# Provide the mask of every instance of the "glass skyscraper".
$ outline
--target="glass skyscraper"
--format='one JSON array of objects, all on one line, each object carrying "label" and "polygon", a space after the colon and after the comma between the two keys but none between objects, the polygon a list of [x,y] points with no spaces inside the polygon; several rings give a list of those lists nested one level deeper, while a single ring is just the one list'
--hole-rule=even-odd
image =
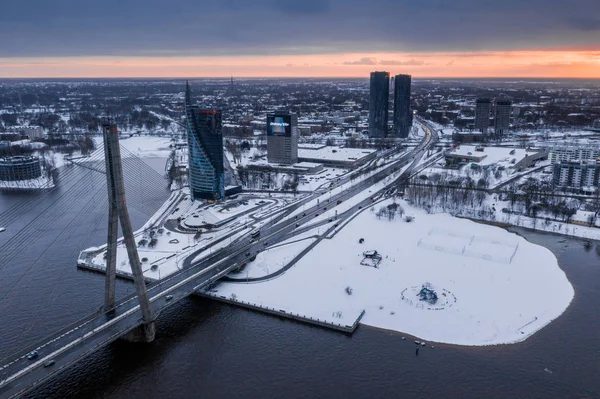
[{"label": "glass skyscraper", "polygon": [[389,72],[372,72],[370,78],[369,118],[369,136],[380,138],[386,137],[387,133],[388,121],[389,114],[388,110],[389,98]]},{"label": "glass skyscraper", "polygon": [[408,137],[412,123],[412,113],[410,109],[411,83],[411,75],[400,74],[402,75],[396,75],[394,81],[394,126],[393,128],[395,136],[404,138]]},{"label": "glass skyscraper", "polygon": [[476,100],[474,129],[482,132],[486,134],[490,124],[491,104],[491,100],[487,98],[480,98]]},{"label": "glass skyscraper", "polygon": [[224,171],[222,125],[222,114],[220,110],[203,108],[192,105],[189,82],[186,86],[185,104],[188,145],[188,179],[192,200],[218,200],[224,198],[225,194],[224,183]]},{"label": "glass skyscraper", "polygon": [[507,132],[510,126],[511,108],[513,102],[506,100],[497,100],[495,104],[494,129],[496,135],[502,135]]}]

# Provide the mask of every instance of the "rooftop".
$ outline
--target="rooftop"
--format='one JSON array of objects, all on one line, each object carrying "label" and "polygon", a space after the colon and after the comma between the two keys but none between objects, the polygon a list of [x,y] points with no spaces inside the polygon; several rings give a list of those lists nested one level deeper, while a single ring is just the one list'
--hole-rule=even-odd
[{"label": "rooftop", "polygon": [[334,146],[328,146],[316,145],[316,148],[306,148],[303,144],[301,148],[299,145],[298,154],[298,158],[338,161],[348,161],[350,162],[355,161],[370,155],[376,152],[376,150],[372,149],[342,148]]}]

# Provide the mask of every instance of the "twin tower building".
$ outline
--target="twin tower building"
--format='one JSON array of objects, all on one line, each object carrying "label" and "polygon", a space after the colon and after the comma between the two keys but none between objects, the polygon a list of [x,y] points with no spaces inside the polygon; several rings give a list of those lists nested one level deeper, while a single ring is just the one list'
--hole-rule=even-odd
[{"label": "twin tower building", "polygon": [[413,120],[413,116],[410,107],[411,85],[411,76],[402,74],[394,76],[394,95],[393,126],[390,132],[389,123],[389,105],[390,77],[388,72],[372,72],[370,78],[369,121],[369,136],[377,138],[394,137],[405,138],[409,135]]},{"label": "twin tower building", "polygon": [[[186,86],[185,103],[187,136],[188,140],[188,180],[191,198],[195,200],[204,200],[215,201],[225,198],[225,165],[222,129],[222,112],[218,109],[200,107],[192,104],[189,82]],[[267,150],[269,163],[292,164],[298,162],[298,138],[297,115],[286,112],[276,112],[267,114]]]}]

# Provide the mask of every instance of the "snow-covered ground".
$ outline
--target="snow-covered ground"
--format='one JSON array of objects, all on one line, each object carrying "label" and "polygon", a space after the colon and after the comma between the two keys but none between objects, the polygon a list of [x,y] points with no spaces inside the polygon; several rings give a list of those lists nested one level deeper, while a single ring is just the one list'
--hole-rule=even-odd
[{"label": "snow-covered ground", "polygon": [[42,176],[35,179],[26,180],[8,181],[0,181],[0,189],[47,189],[55,187],[53,179],[46,176]]},{"label": "snow-covered ground", "polygon": [[[136,136],[128,138],[120,138],[119,142],[121,146],[138,157],[143,158],[167,158],[170,154],[172,150],[169,146],[171,143],[171,139],[164,137],[142,136]],[[124,156],[123,152],[121,156]]]},{"label": "snow-covered ground", "polygon": [[[240,195],[234,199],[230,199],[222,203],[208,205],[189,200],[189,189],[173,191],[170,197],[142,228],[133,233],[136,241],[144,275],[147,279],[160,279],[177,272],[186,258],[201,248],[210,247],[196,256],[194,260],[199,260],[214,251],[228,246],[235,240],[249,233],[251,229],[266,223],[266,221],[256,222],[250,215],[256,216],[257,212],[268,213],[280,208],[288,203],[289,198],[257,198],[251,195]],[[106,270],[105,262],[106,244],[96,248],[88,248],[81,253],[79,262],[95,269]],[[130,275],[131,271],[125,246],[121,237],[117,247],[117,269],[120,274]],[[185,231],[179,227],[170,230],[165,227],[165,221],[170,220],[175,221],[181,219],[181,225],[191,230]],[[222,223],[222,227],[206,228],[205,223],[216,225]],[[228,235],[232,236],[215,245],[216,241]]]},{"label": "snow-covered ground", "polygon": [[[172,150],[169,146],[173,143],[170,137],[146,136],[141,136],[127,137],[121,136],[119,139],[120,146],[126,150],[121,152],[122,157],[126,157],[131,153],[137,157],[142,158],[168,158]],[[97,150],[103,148],[103,138],[100,136],[94,138]]]},{"label": "snow-covered ground", "polygon": [[[578,224],[569,223],[562,221],[552,220],[539,217],[535,218],[522,215],[509,214],[500,212],[502,206],[509,206],[507,202],[499,202],[499,206],[496,210],[495,215],[495,221],[515,226],[527,228],[535,230],[576,237],[600,241],[600,228]],[[474,214],[472,215],[464,215],[476,219],[480,219]],[[481,218],[482,220],[489,221],[489,218]],[[579,223],[586,223],[582,219]]]},{"label": "snow-covered ground", "polygon": [[[288,271],[277,278],[258,283],[223,283],[218,286],[218,295],[230,296],[234,294],[238,299],[340,323],[351,323],[358,312],[366,310],[362,323],[372,326],[411,334],[425,340],[463,345],[486,345],[512,343],[524,340],[562,314],[571,302],[575,292],[551,252],[505,230],[442,214],[429,215],[402,202],[402,207],[416,219],[409,224],[397,217],[393,220],[376,219],[376,212],[364,211],[330,240],[324,240]],[[275,268],[284,256],[288,258],[299,250],[291,244],[286,252],[282,246],[278,251],[263,252],[259,268]],[[365,250],[376,250],[384,257],[377,268],[360,265]],[[420,300],[417,294],[427,282],[438,294],[438,302],[432,305]],[[380,205],[390,204],[390,199]]]},{"label": "snow-covered ground", "polygon": [[[248,263],[248,264],[241,273],[233,274],[230,277],[242,280],[248,278],[257,278],[269,275],[283,268],[286,264],[290,262],[308,246],[316,240],[316,238],[307,238],[301,239],[296,237],[283,245],[279,245],[268,249],[259,253],[254,261]],[[308,235],[313,235],[317,233],[311,231]],[[276,263],[273,259],[277,259]]]}]

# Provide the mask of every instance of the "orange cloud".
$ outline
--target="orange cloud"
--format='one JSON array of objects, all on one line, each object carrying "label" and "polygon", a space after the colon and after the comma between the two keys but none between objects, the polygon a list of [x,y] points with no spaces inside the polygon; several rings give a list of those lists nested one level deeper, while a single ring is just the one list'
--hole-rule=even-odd
[{"label": "orange cloud", "polygon": [[372,70],[384,69],[393,73],[408,73],[416,77],[511,77],[600,78],[600,50],[587,50],[578,51],[504,51],[416,53],[354,53],[278,56],[160,57],[100,57],[0,58],[0,78],[21,78],[70,77],[74,78],[97,77],[272,77],[367,77]]}]

